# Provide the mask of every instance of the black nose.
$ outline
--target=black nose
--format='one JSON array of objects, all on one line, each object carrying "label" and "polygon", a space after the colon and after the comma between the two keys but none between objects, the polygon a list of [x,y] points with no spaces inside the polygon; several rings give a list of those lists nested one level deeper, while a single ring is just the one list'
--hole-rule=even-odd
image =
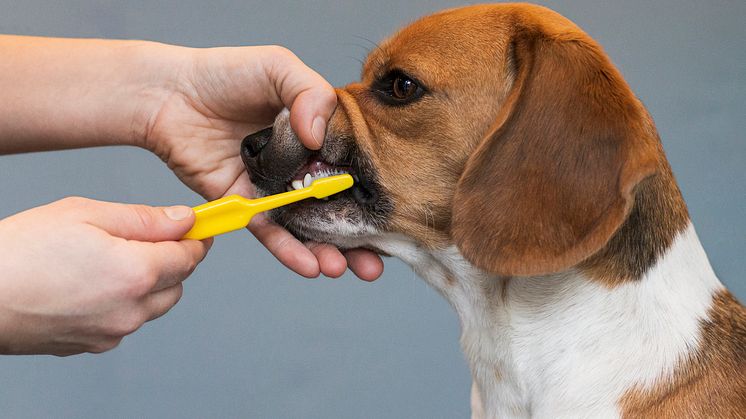
[{"label": "black nose", "polygon": [[265,147],[271,138],[272,134],[272,126],[249,135],[243,139],[241,148],[242,152],[245,156],[253,158],[257,156],[261,150]]}]

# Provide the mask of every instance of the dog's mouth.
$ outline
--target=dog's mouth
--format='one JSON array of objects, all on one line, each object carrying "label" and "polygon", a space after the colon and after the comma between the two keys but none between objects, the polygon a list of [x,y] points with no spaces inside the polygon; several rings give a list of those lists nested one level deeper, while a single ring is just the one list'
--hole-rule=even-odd
[{"label": "dog's mouth", "polygon": [[300,189],[310,186],[314,180],[347,173],[353,177],[354,183],[351,188],[323,199],[307,199],[272,210],[269,214],[274,221],[285,227],[300,239],[334,243],[343,246],[347,238],[370,233],[371,229],[382,225],[388,212],[383,209],[382,203],[387,201],[381,194],[373,172],[355,163],[361,160],[358,155],[355,159],[340,158],[338,163],[333,163],[324,158],[323,152],[313,152],[302,158],[296,169],[286,166],[286,171],[294,174],[283,178],[278,172],[270,177],[261,172],[261,168],[247,163],[249,173],[260,194],[273,194]]}]

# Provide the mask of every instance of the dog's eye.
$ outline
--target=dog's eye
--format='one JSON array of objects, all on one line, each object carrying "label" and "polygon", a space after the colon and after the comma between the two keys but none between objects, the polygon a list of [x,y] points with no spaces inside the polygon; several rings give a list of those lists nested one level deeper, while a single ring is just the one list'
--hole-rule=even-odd
[{"label": "dog's eye", "polygon": [[401,75],[394,78],[392,86],[392,95],[395,99],[400,100],[404,100],[408,99],[414,95],[417,91],[418,87],[416,83],[408,77]]},{"label": "dog's eye", "polygon": [[421,97],[426,91],[424,87],[415,79],[398,70],[394,70],[382,78],[374,82],[372,89],[375,94],[385,103],[391,105],[404,105],[413,102]]}]

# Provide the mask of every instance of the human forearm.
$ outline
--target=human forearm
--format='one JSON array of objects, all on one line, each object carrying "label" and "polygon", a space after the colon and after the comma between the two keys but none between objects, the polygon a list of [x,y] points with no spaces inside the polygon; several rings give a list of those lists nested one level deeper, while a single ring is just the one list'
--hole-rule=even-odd
[{"label": "human forearm", "polygon": [[169,93],[172,77],[181,66],[183,48],[142,41],[44,38],[0,35],[0,143],[0,154],[118,144],[141,144],[149,121],[157,112],[158,107]]}]

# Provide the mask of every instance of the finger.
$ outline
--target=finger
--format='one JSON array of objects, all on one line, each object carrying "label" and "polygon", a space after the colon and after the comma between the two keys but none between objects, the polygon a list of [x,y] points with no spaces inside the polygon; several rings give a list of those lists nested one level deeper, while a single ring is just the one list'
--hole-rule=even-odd
[{"label": "finger", "polygon": [[155,270],[157,279],[150,291],[156,291],[169,288],[182,282],[191,274],[199,263],[203,260],[212,244],[211,240],[200,241],[194,240],[184,240],[182,241],[171,241],[155,243],[141,243],[139,247],[140,257]]},{"label": "finger", "polygon": [[308,278],[314,278],[318,276],[320,272],[318,261],[315,255],[285,229],[262,216],[262,214],[254,217],[249,225],[249,229],[262,244],[284,265],[298,274]]},{"label": "finger", "polygon": [[160,317],[170,310],[180,299],[183,293],[183,285],[179,283],[175,285],[149,294],[144,297],[142,304],[148,314],[147,322]]},{"label": "finger", "polygon": [[272,57],[266,61],[271,64],[266,68],[268,77],[273,84],[278,95],[285,106],[290,109],[290,120],[291,126],[305,146],[311,149],[318,149],[322,146],[327,123],[336,106],[337,100],[336,94],[332,86],[321,76],[302,62],[299,58],[287,49],[281,48],[272,50]]},{"label": "finger", "polygon": [[312,242],[309,242],[305,244],[317,258],[321,273],[330,278],[337,278],[344,274],[347,268],[347,261],[338,248],[328,244]]},{"label": "finger", "polygon": [[195,216],[191,208],[185,206],[155,207],[98,201],[82,198],[69,198],[59,202],[62,208],[78,213],[88,223],[104,230],[114,236],[130,240],[153,242],[172,240],[179,240],[194,224]]},{"label": "finger", "polygon": [[349,267],[352,272],[362,280],[370,282],[374,281],[380,277],[383,272],[384,266],[381,257],[377,254],[369,250],[363,249],[352,249],[344,252]]},{"label": "finger", "polygon": [[292,128],[297,134],[303,145],[308,148],[314,150],[321,148],[325,138],[327,124],[336,105],[336,95],[333,96],[333,101],[325,90],[315,89],[302,92],[297,96],[290,108],[290,124]]}]

